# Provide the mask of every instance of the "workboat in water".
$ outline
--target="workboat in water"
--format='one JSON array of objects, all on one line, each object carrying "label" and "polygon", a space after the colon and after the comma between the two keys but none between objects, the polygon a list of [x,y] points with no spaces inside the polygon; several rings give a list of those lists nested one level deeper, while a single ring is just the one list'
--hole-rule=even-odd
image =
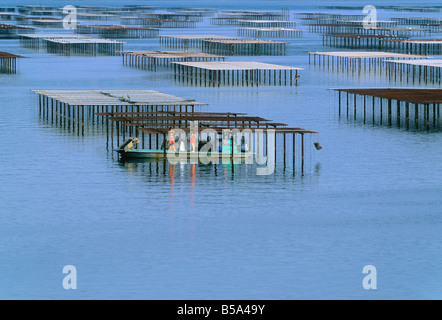
[{"label": "workboat in water", "polygon": [[[181,150],[171,151],[163,147],[162,149],[137,149],[136,147],[139,142],[139,138],[129,138],[114,151],[118,152],[122,159],[163,159],[169,156],[173,157],[177,157],[197,158],[201,156],[215,157],[217,156],[222,159],[229,158],[245,158],[253,156],[253,153],[242,148],[232,147],[229,140],[220,146],[218,152],[202,151],[202,148],[198,148],[200,151]],[[210,147],[205,146],[203,150],[210,150]]]}]

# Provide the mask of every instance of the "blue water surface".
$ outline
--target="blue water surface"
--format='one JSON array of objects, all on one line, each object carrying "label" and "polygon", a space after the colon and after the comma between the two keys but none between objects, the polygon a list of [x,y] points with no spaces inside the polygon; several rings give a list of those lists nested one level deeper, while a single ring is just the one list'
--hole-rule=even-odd
[{"label": "blue water surface", "polygon": [[[299,28],[306,29],[304,38],[290,39],[288,56],[231,57],[232,61],[260,61],[303,68],[298,86],[197,88],[175,81],[170,71],[151,72],[123,66],[121,57],[66,57],[23,47],[18,40],[0,40],[0,50],[22,55],[16,75],[0,74],[0,140],[2,144],[0,159],[0,299],[438,299],[442,298],[442,168],[441,135],[439,130],[414,130],[351,119],[337,113],[337,95],[329,88],[362,87],[402,87],[410,85],[366,72],[359,75],[331,71],[309,63],[306,51],[325,50],[320,35],[311,33],[298,21]],[[120,162],[107,143],[104,128],[99,126],[87,128],[84,137],[39,117],[37,96],[31,89],[150,89],[207,103],[204,110],[243,112],[319,132],[319,136],[306,137],[305,173],[284,164],[279,152],[275,174],[258,177],[255,165],[211,165],[171,164],[160,162]],[[363,1],[248,1],[130,1],[134,4],[204,7],[225,9],[274,10],[288,8],[293,12],[325,12],[324,4],[365,5]],[[207,17],[195,30],[163,29],[160,34],[205,34],[236,35],[236,27],[211,26]],[[125,40],[126,50],[159,50],[158,39]],[[65,290],[62,285],[65,265],[74,265],[77,270],[78,290]],[[362,285],[364,265],[374,265],[377,270],[377,290],[365,290]],[[67,4],[125,5],[123,1],[59,1],[41,0],[41,4],[61,6]],[[386,19],[396,16],[428,16],[441,17],[441,13],[416,13],[379,10],[379,16]],[[2,0],[1,6],[14,6],[31,2]],[[312,145],[319,137],[323,150],[316,151]],[[330,10],[334,12],[361,14],[356,10]],[[413,87],[439,87],[431,84],[414,84]],[[414,5],[409,0],[396,5]]]}]

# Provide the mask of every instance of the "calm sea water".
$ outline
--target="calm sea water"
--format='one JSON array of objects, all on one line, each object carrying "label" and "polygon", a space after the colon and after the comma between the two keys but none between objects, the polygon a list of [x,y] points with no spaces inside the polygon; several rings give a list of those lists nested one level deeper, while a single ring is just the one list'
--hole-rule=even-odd
[{"label": "calm sea water", "polygon": [[[23,55],[16,75],[0,75],[0,137],[2,144],[0,159],[0,299],[374,299],[442,299],[442,159],[440,131],[427,132],[361,123],[337,117],[337,96],[327,89],[341,87],[393,87],[406,85],[368,74],[357,76],[331,72],[308,64],[307,50],[325,50],[318,34],[306,33],[304,38],[290,40],[289,55],[281,57],[234,57],[229,60],[251,60],[303,67],[298,87],[224,88],[192,87],[175,82],[169,71],[153,73],[123,66],[120,57],[63,57],[21,47],[17,40],[1,40],[0,50]],[[37,96],[30,89],[151,89],[208,103],[206,110],[244,112],[320,132],[319,137],[323,149],[317,152],[313,147],[314,137],[307,139],[307,155],[304,176],[278,163],[275,174],[257,177],[254,166],[238,165],[233,174],[230,166],[178,165],[164,167],[163,163],[121,163],[106,144],[106,135],[99,129],[92,130],[83,137],[41,120],[38,114]],[[323,11],[318,5],[333,4],[355,5],[355,2],[236,1],[218,3],[194,1],[192,7],[219,7],[225,9],[281,9]],[[183,31],[189,33],[236,35],[235,27],[214,27],[205,21],[196,29]],[[64,265],[77,267],[78,290],[63,290]],[[377,290],[363,290],[364,265],[374,265],[377,270]],[[158,39],[127,40],[125,49],[158,49]],[[437,14],[380,11],[382,19],[394,16],[441,16]],[[188,1],[169,1],[172,6],[190,6]],[[97,1],[97,5],[122,5],[117,1]],[[5,7],[27,2],[1,1]],[[65,5],[63,1],[43,1],[49,5]],[[173,29],[160,34],[184,33]],[[83,4],[87,2],[73,1],[65,4]],[[166,2],[148,2],[154,5]]]}]

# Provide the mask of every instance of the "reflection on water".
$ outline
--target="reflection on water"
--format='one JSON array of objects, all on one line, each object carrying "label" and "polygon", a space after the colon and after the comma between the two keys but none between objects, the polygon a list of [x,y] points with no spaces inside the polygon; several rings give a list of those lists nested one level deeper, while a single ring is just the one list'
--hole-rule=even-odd
[{"label": "reflection on water", "polygon": [[[248,178],[253,180],[257,175],[257,169],[263,166],[255,164],[232,164],[230,160],[216,164],[211,163],[207,164],[184,161],[179,161],[175,164],[170,163],[166,160],[145,158],[147,159],[142,159],[118,160],[119,165],[129,172],[133,173],[167,177],[172,191],[177,177],[182,178],[189,176],[191,185],[193,188],[197,182],[197,178],[231,180]],[[292,166],[288,166],[278,162],[275,166],[275,170],[272,174],[268,175],[268,179],[273,176],[283,177],[285,176],[295,178],[305,178],[303,176],[312,174],[319,175],[320,164],[314,164],[312,158],[309,158],[304,167],[304,171],[298,170],[294,170]]]},{"label": "reflection on water", "polygon": [[[192,209],[194,206],[194,195],[195,191],[196,175],[196,164],[191,164],[191,182],[190,197],[192,205]],[[184,170],[184,165],[182,165],[183,167]]]},{"label": "reflection on water", "polygon": [[320,164],[319,162],[315,164],[315,175],[318,176],[320,175],[321,167],[321,162]]}]

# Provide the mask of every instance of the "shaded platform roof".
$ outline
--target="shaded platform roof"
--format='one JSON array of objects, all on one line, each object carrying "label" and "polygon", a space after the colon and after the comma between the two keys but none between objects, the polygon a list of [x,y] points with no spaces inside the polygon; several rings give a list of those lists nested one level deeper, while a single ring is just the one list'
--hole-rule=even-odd
[{"label": "shaded platform roof", "polygon": [[131,26],[117,25],[80,25],[80,27],[88,28],[92,28],[106,30],[118,31],[119,30],[152,30],[152,31],[157,30],[159,29],[144,27]]},{"label": "shaded platform roof", "polygon": [[85,37],[83,38],[44,38],[47,42],[52,43],[65,44],[63,45],[74,44],[124,44],[125,42],[115,40],[107,39],[101,39],[89,38]]},{"label": "shaded platform roof", "polygon": [[34,28],[22,26],[13,25],[9,24],[0,24],[0,30],[30,30],[34,30]]},{"label": "shaded platform roof", "polygon": [[355,89],[331,89],[339,92],[343,92],[353,94],[369,96],[386,99],[402,101],[419,104],[437,104],[442,103],[442,89],[425,89],[403,88],[368,88],[366,89],[359,88]]},{"label": "shaded platform roof", "polygon": [[231,45],[238,44],[286,44],[287,42],[276,41],[268,40],[248,39],[219,39],[221,40],[215,39],[208,39],[204,41],[215,43],[228,44],[233,44]]},{"label": "shaded platform roof", "polygon": [[322,55],[339,57],[346,58],[405,58],[409,59],[414,58],[427,58],[427,57],[419,55],[406,54],[387,52],[365,51],[312,51],[308,54]]},{"label": "shaded platform roof", "polygon": [[5,52],[0,52],[0,58],[24,58],[21,56]]},{"label": "shaded platform roof", "polygon": [[75,39],[91,39],[91,37],[75,34],[47,34],[43,33],[41,34],[18,34],[18,36],[20,36],[24,38],[35,39],[47,39],[56,38]]},{"label": "shaded platform roof", "polygon": [[185,66],[204,69],[211,70],[303,70],[302,68],[298,68],[287,66],[278,65],[258,62],[248,61],[219,61],[215,62],[173,62],[173,64],[183,65]]},{"label": "shaded platform roof", "polygon": [[99,112],[95,113],[96,115],[105,116],[133,116],[156,115],[190,115],[188,114],[195,115],[218,115],[231,116],[246,115],[246,113],[234,112],[190,112],[168,111],[140,111],[138,112]]},{"label": "shaded platform roof", "polygon": [[[271,128],[274,129],[276,134],[314,134],[319,132],[304,129],[302,128]],[[212,130],[217,132],[221,134],[224,130],[228,130],[251,129],[252,131],[258,129],[262,129],[264,128],[232,127],[204,127],[200,129],[208,130]],[[144,133],[153,134],[165,134],[170,130],[167,128],[146,128],[140,127],[136,129]],[[187,133],[191,132],[194,129],[186,127],[180,128],[180,129]]]},{"label": "shaded platform roof", "polygon": [[391,39],[406,40],[405,36],[388,35],[384,35],[364,34],[323,34],[323,36],[333,38],[341,38],[362,39]]},{"label": "shaded platform roof", "polygon": [[194,39],[198,39],[202,40],[207,39],[237,39],[237,37],[224,36],[218,35],[160,35],[161,38],[170,38],[186,40]]},{"label": "shaded platform roof", "polygon": [[186,99],[152,90],[32,90],[33,92],[69,105],[80,106],[98,105],[99,106],[144,106],[149,105],[162,106],[191,105],[206,105],[205,103],[201,103],[194,100]]},{"label": "shaded platform roof", "polygon": [[420,66],[429,67],[442,67],[442,59],[437,59],[431,60],[433,59],[429,59],[427,60],[409,60],[405,61],[401,60],[400,61],[396,60],[395,61],[391,60],[386,60],[386,62],[391,63],[403,64]]},{"label": "shaded platform roof", "polygon": [[403,40],[401,41],[405,43],[422,44],[442,44],[442,39],[408,39],[407,40]]},{"label": "shaded platform roof", "polygon": [[293,28],[274,27],[261,27],[263,28],[257,27],[244,27],[239,29],[245,30],[249,30],[266,31],[304,31],[306,30]]},{"label": "shaded platform roof", "polygon": [[172,59],[177,58],[227,58],[224,56],[216,55],[204,53],[195,52],[175,51],[122,51],[121,53],[150,58]]},{"label": "shaded platform roof", "polygon": [[150,134],[166,134],[170,127],[179,128],[187,132],[193,131],[193,127],[189,126],[191,122],[196,123],[200,129],[211,130],[221,133],[225,130],[241,130],[248,129],[252,130],[263,129],[274,129],[275,133],[312,134],[318,132],[301,128],[287,127],[286,123],[276,123],[264,118],[256,116],[250,116],[244,113],[220,112],[184,112],[163,111],[159,112],[140,112],[94,113],[97,115],[101,115],[112,121],[122,122],[126,126],[136,127],[139,131]]}]

